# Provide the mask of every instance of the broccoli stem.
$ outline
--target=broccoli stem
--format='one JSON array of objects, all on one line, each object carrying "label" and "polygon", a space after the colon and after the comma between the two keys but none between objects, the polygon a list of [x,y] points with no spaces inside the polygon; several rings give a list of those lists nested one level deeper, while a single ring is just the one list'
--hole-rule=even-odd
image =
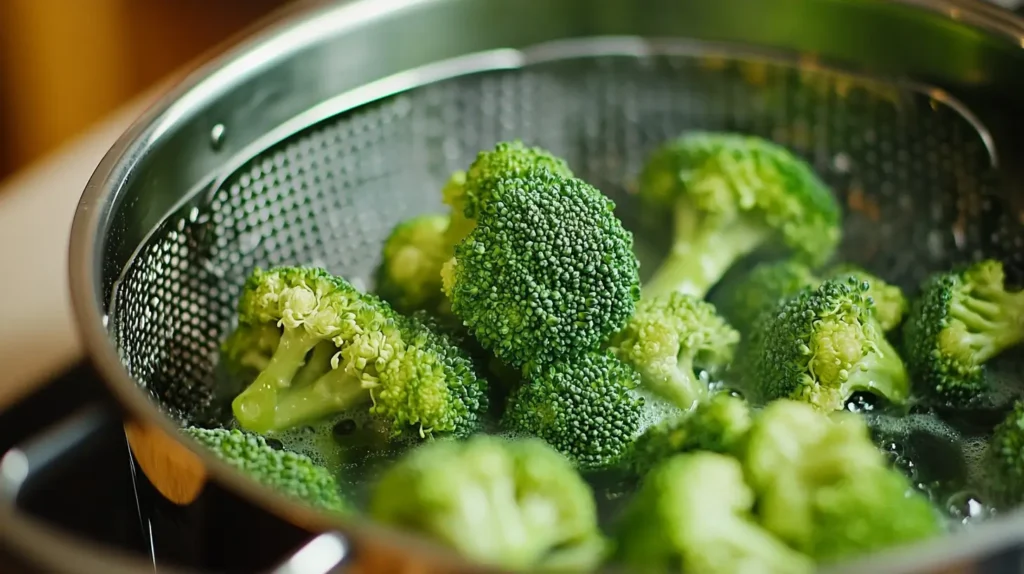
[{"label": "broccoli stem", "polygon": [[313,348],[312,354],[305,364],[294,377],[292,386],[296,388],[308,385],[332,370],[331,362],[334,355],[339,351],[332,341],[323,341]]},{"label": "broccoli stem", "polygon": [[677,363],[661,372],[649,373],[655,375],[646,379],[647,386],[653,391],[683,410],[688,410],[696,403],[702,401],[707,395],[708,389],[695,373],[692,356],[685,355],[679,357]]},{"label": "broccoli stem", "polygon": [[906,404],[909,396],[910,382],[905,366],[893,346],[883,336],[874,342],[876,350],[868,353],[850,372],[847,379],[841,386],[840,393],[842,397],[848,397],[858,391],[869,391],[882,396],[894,405],[900,406]]},{"label": "broccoli stem", "polygon": [[1024,340],[1024,322],[1021,318],[1024,313],[1024,296],[1001,292],[987,295],[995,301],[968,297],[956,300],[951,304],[951,316],[962,322],[967,329],[964,340],[972,351],[973,359],[977,364],[983,363],[993,358],[1007,348]]},{"label": "broccoli stem", "polygon": [[671,251],[661,263],[653,275],[642,287],[643,297],[652,298],[676,292],[701,297],[719,280],[733,263],[754,250],[768,239],[770,232],[766,226],[753,223],[742,217],[735,218],[729,221],[708,217],[688,202],[680,200],[677,204],[674,217],[674,239]]},{"label": "broccoli stem", "polygon": [[248,387],[234,399],[232,406],[236,419],[247,429],[257,432],[269,429],[273,425],[275,406],[279,389],[290,387],[297,372],[304,366],[306,356],[322,339],[310,333],[302,326],[295,328],[285,328],[277,348],[265,368]]},{"label": "broccoli stem", "polygon": [[370,401],[371,395],[359,377],[348,372],[343,364],[326,373],[310,384],[289,390],[281,394],[276,405],[272,426],[269,430],[287,429],[303,423],[319,419],[331,414],[347,410]]}]

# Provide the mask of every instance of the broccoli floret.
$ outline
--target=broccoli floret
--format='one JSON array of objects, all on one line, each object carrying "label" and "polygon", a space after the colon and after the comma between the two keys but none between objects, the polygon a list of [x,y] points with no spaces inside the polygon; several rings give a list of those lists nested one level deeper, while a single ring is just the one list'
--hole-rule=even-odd
[{"label": "broccoli floret", "polygon": [[867,296],[874,300],[874,313],[883,331],[888,333],[900,324],[907,309],[908,303],[901,289],[853,264],[838,264],[817,275],[807,264],[794,259],[759,263],[747,274],[734,283],[724,286],[713,298],[722,315],[734,326],[742,332],[750,330],[760,315],[804,290],[817,288],[823,280],[853,277],[868,284]]},{"label": "broccoli floret", "polygon": [[708,395],[707,383],[701,380],[695,370],[699,368],[714,372],[725,368],[732,360],[735,348],[740,339],[739,333],[717,314],[715,306],[696,297],[680,293],[671,293],[665,296],[651,299],[643,299],[637,304],[636,311],[624,329],[612,338],[609,349],[620,359],[634,367],[640,375],[644,386],[684,410],[688,409]]},{"label": "broccoli floret", "polygon": [[473,363],[468,355],[448,338],[430,329],[414,317],[401,317],[399,322],[406,351],[386,367],[376,404],[370,412],[394,421],[398,428],[414,425],[419,426],[421,434],[434,431],[452,433],[456,436],[467,436],[479,431],[481,422],[480,416],[489,409],[486,379],[478,377]]},{"label": "broccoli floret", "polygon": [[234,429],[185,427],[183,433],[194,439],[222,460],[237,468],[264,485],[315,507],[333,512],[343,512],[348,510],[348,505],[342,497],[335,476],[327,469],[315,463],[307,456],[288,451],[273,449],[263,437]]},{"label": "broccoli floret", "polygon": [[849,557],[924,538],[938,532],[942,523],[926,497],[913,489],[905,477],[887,466],[886,458],[873,444],[869,429],[863,418],[848,412],[824,413],[805,403],[783,399],[768,404],[755,419],[747,438],[743,458],[748,482],[758,495],[759,516],[763,526],[794,547],[820,561]]},{"label": "broccoli floret", "polygon": [[521,140],[499,142],[492,150],[480,152],[466,171],[458,171],[452,175],[442,191],[443,200],[451,209],[451,221],[445,233],[446,243],[450,251],[468,236],[475,226],[477,218],[486,205],[491,201],[497,180],[519,177],[536,170],[544,170],[569,179],[574,175],[565,161],[542,148],[526,146]]},{"label": "broccoli floret", "polygon": [[639,294],[638,262],[632,250],[632,237],[613,213],[614,204],[596,189],[581,180],[563,177],[541,168],[524,171],[521,177],[493,179],[487,189],[491,198],[478,206],[475,227],[455,249],[455,256],[442,268],[443,286],[452,309],[482,346],[510,366],[525,371],[593,349],[610,335],[622,328],[634,311]]},{"label": "broccoli floret", "polygon": [[792,549],[758,525],[752,513],[755,502],[754,491],[745,483],[741,464],[733,457],[711,452],[677,454],[656,467],[645,477],[638,491],[617,523],[617,558],[629,571],[650,574],[675,572],[681,566],[682,571],[706,574],[731,574],[739,572],[757,572],[767,574],[796,574],[813,572],[814,564],[808,557]]},{"label": "broccoli floret", "polygon": [[986,390],[985,364],[1008,348],[1018,345],[1024,338],[1024,291],[1011,291],[1005,286],[1003,264],[995,260],[984,260],[959,270],[934,275],[924,282],[919,296],[913,304],[904,327],[904,342],[909,370],[924,392],[938,399],[960,406],[968,405]]},{"label": "broccoli floret", "polygon": [[754,386],[753,392],[763,400],[786,398],[803,401],[827,411],[840,410],[855,392],[869,392],[887,399],[891,405],[902,406],[908,402],[910,381],[902,360],[885,336],[874,315],[872,302],[866,293],[868,285],[851,277],[825,281],[817,289],[807,289],[782,303],[755,324],[754,346],[744,351],[753,354],[743,361]]},{"label": "broccoli floret", "polygon": [[707,451],[725,454],[738,454],[752,422],[750,408],[744,400],[727,394],[717,394],[707,401],[698,403],[693,410],[681,417],[667,420],[650,427],[633,444],[629,458],[630,466],[637,475],[642,476],[662,461],[676,454],[694,451]]},{"label": "broccoli floret", "polygon": [[775,307],[780,301],[790,298],[806,288],[815,288],[821,281],[805,263],[792,259],[787,259],[783,261],[760,263],[736,281],[725,284],[721,290],[716,290],[713,300],[723,316],[729,323],[742,332],[749,331],[762,313]]},{"label": "broccoli floret", "polygon": [[378,271],[377,294],[390,303],[398,312],[409,313],[421,309],[436,310],[443,297],[440,272],[442,265],[451,255],[444,236],[450,220],[447,215],[425,214],[403,221],[394,228],[384,244],[381,265]]},{"label": "broccoli floret", "polygon": [[396,434],[416,425],[421,434],[474,432],[479,413],[486,409],[486,382],[475,375],[469,358],[444,336],[433,332],[415,318],[396,315],[386,303],[372,295],[362,294],[346,281],[317,268],[280,267],[266,271],[256,269],[245,285],[239,305],[239,329],[270,325],[280,330],[280,341],[263,370],[232,402],[235,417],[245,429],[261,433],[282,430],[325,416],[369,404],[369,411],[391,423]]},{"label": "broccoli floret", "polygon": [[852,277],[868,285],[866,294],[873,300],[874,314],[882,329],[887,333],[899,326],[908,310],[909,303],[903,292],[898,286],[889,284],[880,278],[853,264],[838,264],[826,270],[822,275],[822,279],[838,279]]},{"label": "broccoli floret", "polygon": [[692,132],[670,141],[654,152],[641,173],[639,191],[640,198],[658,209],[672,210],[674,221],[672,250],[643,287],[645,298],[678,291],[702,297],[736,261],[762,247],[784,247],[796,258],[814,267],[824,263],[833,255],[841,235],[841,208],[831,191],[805,162],[781,146],[757,137],[726,133]]},{"label": "broccoli floret", "polygon": [[639,377],[635,371],[610,355],[595,352],[580,356],[572,360],[557,362],[538,371],[513,391],[501,421],[502,428],[515,433],[537,436],[552,445],[582,469],[590,470],[610,467],[622,460],[631,444],[639,434],[645,399],[635,391],[639,384]]},{"label": "broccoli floret", "polygon": [[1024,402],[1016,401],[1008,414],[994,429],[984,456],[985,488],[995,504],[1015,507],[1024,501]]},{"label": "broccoli floret", "polygon": [[816,489],[813,504],[813,535],[805,551],[821,564],[833,563],[869,554],[889,548],[925,540],[943,532],[942,518],[925,495],[915,490],[907,477],[894,469],[883,467],[869,467],[831,484]]},{"label": "broccoli floret", "polygon": [[510,440],[488,435],[478,435],[465,441],[437,441],[417,448],[389,468],[372,490],[369,513],[375,520],[423,534],[473,560],[512,571],[535,571],[556,568],[562,571],[590,571],[605,557],[607,544],[597,525],[597,510],[591,489],[566,459],[542,441],[531,438]]}]

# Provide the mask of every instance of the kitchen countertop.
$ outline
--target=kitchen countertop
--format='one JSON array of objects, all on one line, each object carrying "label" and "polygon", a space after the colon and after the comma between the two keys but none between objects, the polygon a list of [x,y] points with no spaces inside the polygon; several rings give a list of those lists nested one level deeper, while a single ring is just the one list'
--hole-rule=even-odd
[{"label": "kitchen countertop", "polygon": [[102,157],[124,131],[168,85],[163,83],[130,102],[82,134],[8,179],[0,182],[0,270],[0,366],[0,409],[83,358],[83,350],[73,321],[68,284],[68,244],[71,224],[80,195]]}]

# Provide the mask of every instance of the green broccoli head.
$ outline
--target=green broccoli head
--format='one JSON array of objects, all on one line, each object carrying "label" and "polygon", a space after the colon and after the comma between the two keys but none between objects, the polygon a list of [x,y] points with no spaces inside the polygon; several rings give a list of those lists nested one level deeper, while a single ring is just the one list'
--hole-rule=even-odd
[{"label": "green broccoli head", "polygon": [[639,294],[638,262],[632,250],[632,235],[624,229],[614,213],[614,204],[596,189],[581,180],[558,176],[545,169],[526,171],[521,177],[495,179],[489,189],[491,200],[482,204],[476,214],[476,227],[455,249],[455,255],[442,270],[444,289],[451,302],[451,308],[481,345],[510,366],[525,371],[596,348],[606,337],[622,328],[634,311]]},{"label": "green broccoli head", "polygon": [[653,153],[640,176],[639,194],[642,199],[662,209],[671,209],[675,215],[672,250],[643,288],[645,296],[655,296],[677,291],[703,297],[734,262],[761,247],[783,246],[796,258],[814,267],[824,263],[833,255],[841,236],[841,207],[831,191],[805,162],[782,147],[758,137],[726,133],[691,132],[667,143]]},{"label": "green broccoli head", "polygon": [[675,572],[681,566],[683,571],[707,574],[727,574],[752,571],[768,574],[796,574],[813,572],[814,564],[808,557],[792,549],[758,525],[752,513],[756,495],[745,482],[742,467],[735,458],[712,452],[694,452],[673,456],[657,466],[647,475],[617,524],[617,558],[629,571],[650,574]]},{"label": "green broccoli head", "polygon": [[422,309],[436,309],[443,298],[440,273],[442,265],[452,255],[443,235],[450,224],[448,215],[423,214],[401,222],[392,231],[383,246],[382,261],[378,271],[377,294],[390,303],[398,312],[407,313]]},{"label": "green broccoli head", "polygon": [[937,532],[940,522],[926,498],[913,490],[903,476],[888,467],[885,458],[872,442],[869,429],[863,418],[848,412],[824,413],[805,403],[782,399],[768,404],[755,419],[747,438],[743,460],[748,482],[757,493],[761,524],[781,539],[818,560],[830,560],[857,555],[922,538]]},{"label": "green broccoli head", "polygon": [[620,359],[634,367],[640,375],[644,386],[684,410],[706,397],[708,392],[707,383],[701,380],[694,370],[699,368],[714,371],[725,368],[731,361],[740,336],[717,312],[715,306],[696,297],[681,293],[672,293],[661,297],[641,300],[626,327],[612,338],[609,349]]},{"label": "green broccoli head", "polygon": [[630,465],[636,474],[642,476],[662,461],[676,454],[694,451],[707,451],[725,454],[737,454],[741,449],[752,422],[751,409],[743,399],[723,393],[715,395],[708,400],[698,403],[694,409],[680,417],[667,420],[650,427],[633,444],[630,454]]},{"label": "green broccoli head", "polygon": [[885,467],[868,467],[828,485],[823,485],[816,490],[813,502],[813,533],[805,551],[821,564],[833,563],[887,549],[928,539],[943,532],[942,518],[925,495],[915,490],[909,480],[897,470]]},{"label": "green broccoli head", "polygon": [[365,406],[393,425],[396,434],[416,425],[421,432],[462,432],[476,426],[477,414],[486,407],[482,389],[484,381],[475,377],[470,360],[443,335],[432,332],[415,319],[396,315],[384,301],[356,290],[345,280],[315,268],[281,267],[265,271],[256,269],[244,287],[239,306],[239,328],[277,328],[280,333],[279,341],[265,367],[232,402],[235,417],[245,429],[260,433],[283,430],[326,416]]},{"label": "green broccoli head", "polygon": [[983,466],[985,473],[985,488],[995,504],[1013,507],[1024,501],[1024,402],[1016,401],[1008,414],[994,429],[988,445]]},{"label": "green broccoli head", "polygon": [[820,284],[820,280],[806,264],[794,259],[761,263],[753,267],[750,271],[735,282],[731,282],[715,294],[716,306],[729,323],[744,332],[750,329],[761,314],[775,307],[780,301],[790,298],[806,288],[815,288]]},{"label": "green broccoli head", "polygon": [[645,399],[636,393],[640,378],[635,371],[610,355],[595,352],[582,355],[572,360],[557,362],[538,371],[513,391],[501,421],[502,428],[515,433],[536,436],[552,445],[582,469],[589,470],[610,467],[622,460],[631,444],[640,433]]},{"label": "green broccoli head", "polygon": [[872,301],[867,295],[868,284],[852,278],[824,281],[817,289],[807,289],[780,304],[754,326],[760,332],[750,336],[757,344],[746,351],[754,354],[743,361],[752,376],[757,395],[764,400],[787,398],[806,402],[826,411],[839,410],[855,392],[869,392],[884,398],[894,405],[905,405],[909,399],[910,381],[903,362],[885,336],[874,315]]},{"label": "green broccoli head", "polygon": [[437,441],[418,447],[388,469],[372,490],[369,513],[375,520],[423,534],[473,560],[512,571],[536,571],[557,567],[564,571],[587,571],[599,565],[606,552],[606,543],[598,528],[596,505],[590,488],[563,456],[542,441],[533,438],[511,440],[488,435],[478,435],[465,441]]},{"label": "green broccoli head", "polygon": [[314,507],[333,512],[345,512],[350,507],[340,494],[340,489],[335,477],[329,470],[315,463],[307,456],[270,447],[263,437],[234,429],[187,427],[182,431],[222,460],[266,486]]},{"label": "green broccoli head", "polygon": [[852,277],[859,281],[867,283],[867,296],[873,300],[874,312],[880,326],[887,333],[899,326],[907,312],[909,305],[908,301],[903,292],[898,286],[889,284],[882,279],[853,264],[838,264],[825,271],[821,276],[825,279],[838,279]]},{"label": "green broccoli head", "polygon": [[1003,264],[994,260],[985,260],[958,270],[934,275],[924,282],[920,294],[911,307],[904,328],[904,344],[909,370],[925,393],[956,406],[967,406],[986,391],[985,364],[1008,348],[1024,341],[1024,291],[1011,291],[1005,286]]},{"label": "green broccoli head", "polygon": [[443,200],[451,209],[451,221],[445,235],[449,250],[465,239],[476,225],[476,220],[484,207],[491,201],[495,182],[501,179],[520,177],[535,170],[544,170],[569,179],[574,176],[566,162],[543,148],[527,146],[521,140],[498,142],[492,150],[480,152],[466,171],[459,171],[452,174],[442,191]]}]

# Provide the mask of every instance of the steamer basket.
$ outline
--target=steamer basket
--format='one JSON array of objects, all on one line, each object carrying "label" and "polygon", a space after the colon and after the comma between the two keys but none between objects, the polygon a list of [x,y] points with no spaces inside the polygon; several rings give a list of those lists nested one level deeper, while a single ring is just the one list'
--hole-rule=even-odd
[{"label": "steamer basket", "polygon": [[[566,157],[575,172],[614,199],[621,218],[635,232],[645,270],[653,267],[668,237],[662,222],[640,221],[629,184],[652,147],[685,129],[735,130],[764,136],[786,145],[810,161],[839,194],[847,211],[841,255],[912,291],[928,272],[982,256],[1002,258],[1012,281],[1024,280],[1024,196],[1018,190],[1023,139],[1013,127],[1024,111],[1024,25],[1006,13],[969,0],[716,0],[366,0],[304,6],[286,14],[191,76],[127,132],[99,166],[78,208],[71,245],[72,290],[77,318],[91,355],[130,417],[132,445],[139,460],[153,460],[146,473],[167,496],[184,503],[210,478],[312,531],[340,530],[358,557],[387,556],[405,564],[434,563],[438,572],[475,567],[442,563],[453,557],[373,525],[322,517],[256,485],[189,443],[170,438],[179,424],[223,418],[227,398],[215,392],[218,343],[231,328],[239,288],[254,265],[317,264],[371,287],[382,241],[395,223],[414,214],[441,210],[439,190],[447,175],[499,140],[518,138]],[[1024,535],[1024,515],[1012,513],[952,537],[882,554],[833,571],[870,572],[966,572]]]}]

